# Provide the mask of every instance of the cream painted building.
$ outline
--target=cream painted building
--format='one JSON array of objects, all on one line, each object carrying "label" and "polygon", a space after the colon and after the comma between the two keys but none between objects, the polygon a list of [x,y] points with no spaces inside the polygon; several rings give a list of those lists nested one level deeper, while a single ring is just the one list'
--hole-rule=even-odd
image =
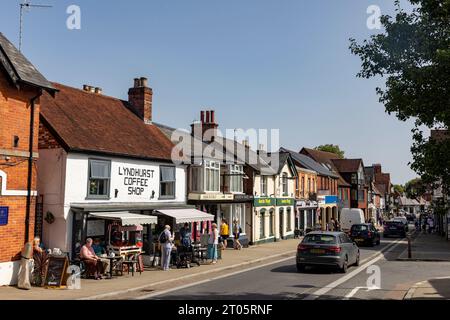
[{"label": "cream painted building", "polygon": [[295,203],[295,179],[297,176],[297,172],[289,153],[277,153],[270,156],[279,156],[279,165],[270,172],[263,170],[256,174],[254,181],[254,195],[252,233],[252,243],[258,243],[276,241],[282,239],[292,238],[294,236],[295,218],[295,213],[294,209]]}]

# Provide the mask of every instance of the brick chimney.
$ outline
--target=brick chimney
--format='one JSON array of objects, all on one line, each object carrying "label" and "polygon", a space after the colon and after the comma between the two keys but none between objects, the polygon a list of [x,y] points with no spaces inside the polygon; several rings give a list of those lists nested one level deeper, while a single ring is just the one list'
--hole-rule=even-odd
[{"label": "brick chimney", "polygon": [[[207,111],[201,111],[200,116],[200,122],[195,122],[191,125],[192,131],[192,135],[196,137],[201,139],[206,142],[212,142],[217,135],[217,130],[219,125],[215,121],[215,110],[209,110]],[[198,135],[202,135],[201,137]]]},{"label": "brick chimney", "polygon": [[381,174],[382,172],[382,168],[381,164],[373,164],[374,174]]},{"label": "brick chimney", "polygon": [[149,124],[152,123],[152,99],[153,93],[152,89],[148,87],[148,79],[143,77],[139,78],[134,78],[134,87],[129,89],[128,95],[129,97],[129,103],[134,106],[134,108],[138,115],[143,119],[145,123]]}]

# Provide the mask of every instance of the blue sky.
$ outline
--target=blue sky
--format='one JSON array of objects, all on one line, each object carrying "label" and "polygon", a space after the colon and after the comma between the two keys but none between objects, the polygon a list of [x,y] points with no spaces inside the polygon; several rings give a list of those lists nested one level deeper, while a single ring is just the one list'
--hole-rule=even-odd
[{"label": "blue sky", "polygon": [[[416,176],[409,168],[412,122],[402,122],[386,114],[375,93],[375,87],[381,84],[380,80],[367,80],[355,78],[360,66],[360,60],[348,51],[349,37],[361,40],[377,32],[366,27],[368,5],[378,5],[384,13],[392,13],[394,0],[317,0],[131,0],[125,1],[91,0],[35,0],[34,3],[54,5],[52,9],[33,9],[25,15],[23,52],[49,80],[81,88],[84,83],[102,87],[105,94],[125,99],[135,76],[147,76],[154,91],[153,117],[155,121],[179,128],[187,128],[192,121],[199,118],[199,110],[214,109],[221,128],[280,128],[281,145],[294,150],[328,143],[339,144],[349,158],[363,158],[366,165],[381,163],[385,172],[390,172],[394,183],[402,183]],[[0,6],[0,31],[18,46],[19,0],[2,0]],[[73,3],[81,7],[81,30],[66,29],[67,7]]]}]

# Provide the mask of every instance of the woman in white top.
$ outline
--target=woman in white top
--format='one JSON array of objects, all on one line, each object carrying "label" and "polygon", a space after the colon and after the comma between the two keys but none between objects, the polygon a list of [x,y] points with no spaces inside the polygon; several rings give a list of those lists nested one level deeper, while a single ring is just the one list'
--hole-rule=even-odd
[{"label": "woman in white top", "polygon": [[212,229],[209,235],[208,246],[208,256],[211,260],[212,265],[217,263],[218,255],[217,251],[219,234],[217,227],[217,224],[213,223],[212,225]]}]

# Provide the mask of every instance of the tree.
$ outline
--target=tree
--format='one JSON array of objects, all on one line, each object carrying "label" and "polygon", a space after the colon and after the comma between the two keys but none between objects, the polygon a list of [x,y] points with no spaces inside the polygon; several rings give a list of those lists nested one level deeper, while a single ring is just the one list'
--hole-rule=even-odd
[{"label": "tree", "polygon": [[405,192],[404,187],[401,185],[393,185],[394,191],[400,194],[401,195]]},{"label": "tree", "polygon": [[328,144],[324,144],[326,145],[321,145],[315,148],[315,150],[316,150],[333,153],[339,156],[339,158],[343,159],[345,154],[346,153],[342,150],[340,148],[338,145]]},{"label": "tree", "polygon": [[422,178],[424,183],[435,183],[439,181],[442,185],[444,192],[448,193],[450,185],[450,139],[445,139],[438,141],[426,139],[422,130],[423,126],[448,130],[450,121],[450,0],[408,0],[413,6],[413,10],[409,14],[400,7],[400,0],[395,0],[395,18],[385,15],[381,17],[381,23],[385,30],[384,33],[374,35],[369,39],[358,45],[355,39],[350,39],[350,50],[362,60],[362,69],[356,76],[363,78],[386,77],[385,88],[376,88],[380,103],[383,103],[388,114],[394,113],[399,120],[404,121],[411,119],[415,119],[415,127],[412,131],[413,135],[413,144],[411,148],[413,159],[410,165]]},{"label": "tree", "polygon": [[404,188],[406,196],[411,199],[417,199],[424,195],[427,191],[427,187],[425,183],[420,178],[416,178],[411,180],[406,183]]}]

